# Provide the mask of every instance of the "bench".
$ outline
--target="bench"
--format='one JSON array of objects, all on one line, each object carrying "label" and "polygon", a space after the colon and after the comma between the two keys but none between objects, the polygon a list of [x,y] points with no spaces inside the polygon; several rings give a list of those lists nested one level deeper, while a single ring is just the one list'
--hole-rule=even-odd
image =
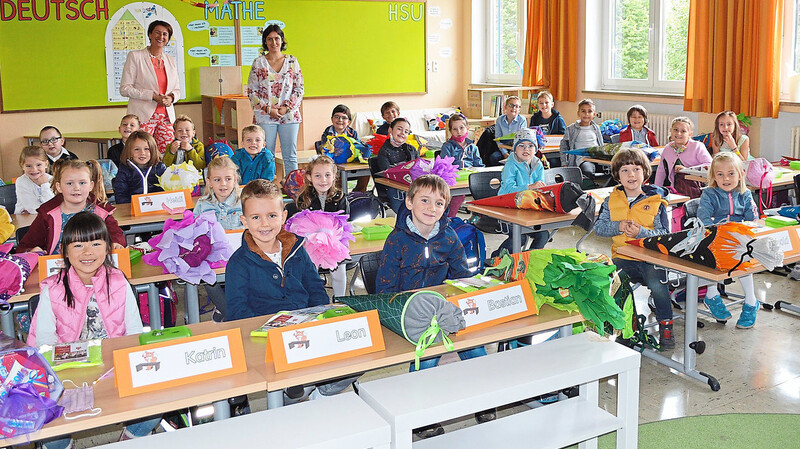
[{"label": "bench", "polygon": [[352,391],[334,396],[214,422],[170,432],[114,443],[108,448],[123,449],[179,448],[184,447],[196,449],[243,448],[260,446],[286,449],[291,448],[321,449],[325,448],[388,449],[390,441],[390,426]]},{"label": "bench", "polygon": [[[638,435],[638,397],[640,354],[590,332],[527,347],[467,360],[430,369],[360,384],[360,397],[376,410],[392,426],[392,449],[406,449],[412,447],[412,429],[452,419],[495,407],[526,400],[533,397],[579,384],[580,395],[575,397],[414,443],[414,448],[483,448],[492,447],[515,448],[559,448],[578,443],[580,448],[597,448],[597,436],[617,431],[617,448],[636,448]],[[598,406],[598,380],[617,375],[617,415],[613,415]]]}]

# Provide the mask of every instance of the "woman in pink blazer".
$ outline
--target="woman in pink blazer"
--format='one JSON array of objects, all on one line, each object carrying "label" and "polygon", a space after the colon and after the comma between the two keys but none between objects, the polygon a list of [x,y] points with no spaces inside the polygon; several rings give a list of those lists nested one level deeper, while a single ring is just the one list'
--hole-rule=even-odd
[{"label": "woman in pink blazer", "polygon": [[149,46],[144,49],[129,52],[123,70],[120,87],[120,94],[129,98],[127,113],[137,115],[141,124],[141,129],[154,136],[159,150],[163,154],[168,146],[174,139],[173,123],[175,119],[174,103],[180,96],[180,81],[175,58],[165,53],[164,49],[169,42],[173,33],[173,28],[169,23],[158,20],[151,23],[148,28]]}]

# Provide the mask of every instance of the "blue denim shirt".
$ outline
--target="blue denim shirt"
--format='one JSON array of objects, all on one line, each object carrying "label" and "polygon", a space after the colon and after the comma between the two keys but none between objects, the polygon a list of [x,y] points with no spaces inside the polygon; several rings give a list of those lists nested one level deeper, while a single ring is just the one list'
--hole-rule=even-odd
[{"label": "blue denim shirt", "polygon": [[236,230],[244,228],[239,217],[242,215],[242,208],[240,200],[236,194],[232,192],[224,202],[219,202],[212,193],[211,198],[199,198],[193,210],[195,217],[204,212],[212,209],[215,213],[217,220],[225,230]]}]

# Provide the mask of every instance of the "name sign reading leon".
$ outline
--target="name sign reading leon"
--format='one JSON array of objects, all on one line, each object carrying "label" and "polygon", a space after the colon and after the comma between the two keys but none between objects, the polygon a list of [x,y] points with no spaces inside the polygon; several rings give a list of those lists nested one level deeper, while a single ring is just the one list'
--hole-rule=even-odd
[{"label": "name sign reading leon", "polygon": [[113,351],[113,357],[117,384],[120,397],[169,388],[180,385],[246,372],[247,370],[240,328],[217,332],[117,350]]},{"label": "name sign reading leon", "polygon": [[380,351],[385,349],[379,318],[376,310],[369,311],[279,328],[271,329],[268,334],[267,361],[273,361],[276,373],[306,367],[368,353]]},{"label": "name sign reading leon", "polygon": [[534,298],[527,280],[523,280],[446,298],[461,309],[467,326],[458,333],[465,333],[538,313]]},{"label": "name sign reading leon", "polygon": [[157,215],[171,215],[163,208],[166,206],[172,209],[189,208],[193,206],[190,190],[179,190],[181,191],[158,192],[138,195],[134,195],[131,200],[132,216]]}]

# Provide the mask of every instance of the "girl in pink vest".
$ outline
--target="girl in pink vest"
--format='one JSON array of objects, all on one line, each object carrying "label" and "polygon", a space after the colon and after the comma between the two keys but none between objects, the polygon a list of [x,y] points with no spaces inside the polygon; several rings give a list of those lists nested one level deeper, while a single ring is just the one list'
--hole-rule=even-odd
[{"label": "girl in pink vest", "polygon": [[[39,303],[33,317],[27,342],[31,346],[110,338],[141,333],[143,330],[136,297],[124,274],[113,266],[111,236],[102,218],[92,212],[84,211],[78,213],[68,221],[64,228],[61,239],[64,268],[58,273],[42,281]],[[149,434],[160,421],[160,417],[154,417],[127,424],[119,439],[128,439]],[[69,437],[44,442],[47,449],[59,449],[73,447],[73,440]]]}]

